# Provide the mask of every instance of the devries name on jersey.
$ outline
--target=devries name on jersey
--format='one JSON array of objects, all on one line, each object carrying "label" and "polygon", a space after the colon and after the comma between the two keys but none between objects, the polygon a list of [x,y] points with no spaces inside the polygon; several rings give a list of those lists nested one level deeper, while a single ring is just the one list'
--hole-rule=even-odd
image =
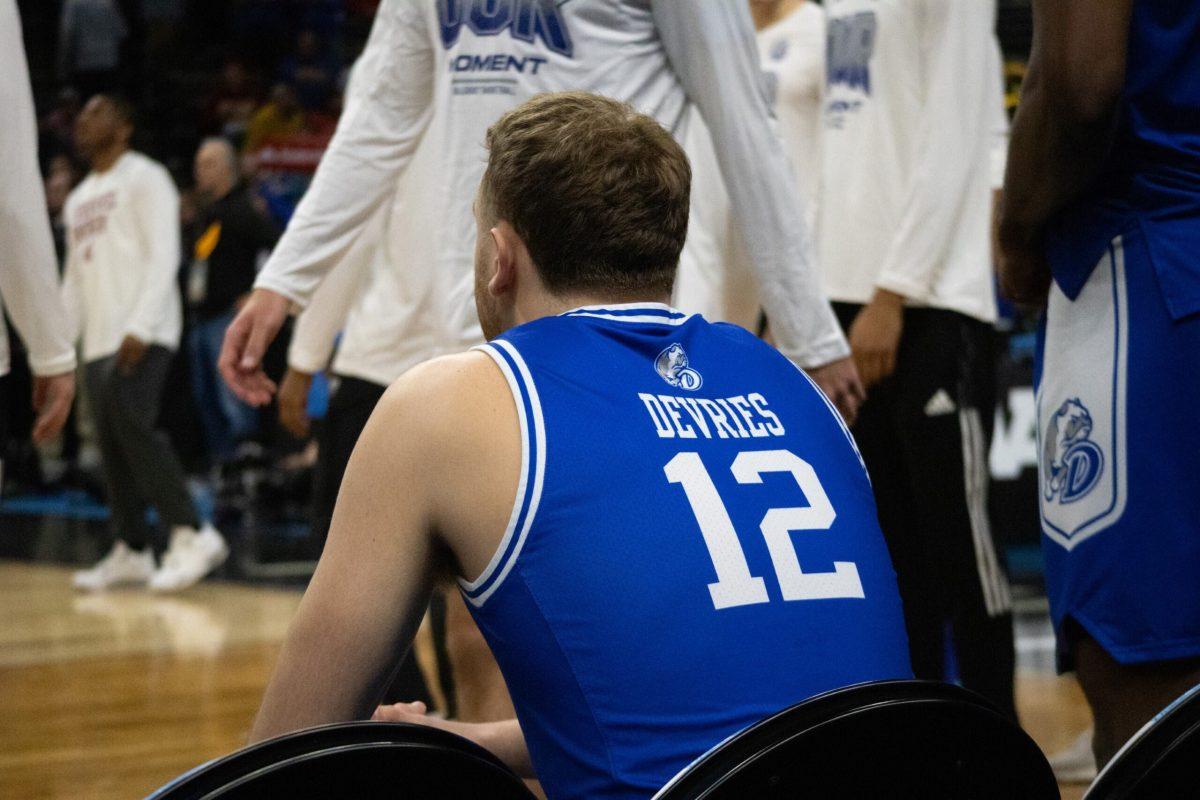
[{"label": "devries name on jersey", "polygon": [[639,393],[639,397],[648,413],[659,438],[708,439],[783,437],[787,432],[778,416],[769,409],[769,404],[763,395],[758,393],[713,399]]}]

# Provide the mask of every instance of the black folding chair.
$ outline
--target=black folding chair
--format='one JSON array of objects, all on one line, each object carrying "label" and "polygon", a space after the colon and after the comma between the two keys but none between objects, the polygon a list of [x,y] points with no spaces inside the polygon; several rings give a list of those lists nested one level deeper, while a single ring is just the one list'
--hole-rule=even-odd
[{"label": "black folding chair", "polygon": [[976,694],[952,685],[919,681],[888,681],[857,685],[819,695],[777,714],[731,737],[690,765],[657,794],[654,800],[740,800],[744,798],[920,798],[924,800],[1038,800],[1060,797],[1052,770],[1032,738]]},{"label": "black folding chair", "polygon": [[353,798],[420,798],[424,799],[493,798],[500,800],[533,800],[523,782],[491,753],[461,737],[431,727],[397,723],[356,722],[312,728],[262,742],[195,768],[150,795],[148,800],[179,800],[304,797]]},{"label": "black folding chair", "polygon": [[1200,797],[1200,685],[1184,694],[1165,709],[1126,744],[1101,772],[1085,796],[1085,800],[1158,800],[1162,798]]}]

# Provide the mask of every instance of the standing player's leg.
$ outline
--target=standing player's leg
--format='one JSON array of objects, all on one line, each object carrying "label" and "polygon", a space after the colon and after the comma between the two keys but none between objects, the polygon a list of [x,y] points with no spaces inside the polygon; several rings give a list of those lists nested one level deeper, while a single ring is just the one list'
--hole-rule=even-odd
[{"label": "standing player's leg", "polygon": [[[1013,677],[1015,660],[1010,596],[1007,575],[994,542],[987,513],[988,450],[994,392],[987,326],[954,312],[935,309],[910,309],[906,314],[906,327],[897,362],[895,422],[911,487],[912,529],[922,542],[921,591],[933,598],[916,612],[929,615],[916,624],[950,631],[960,677],[964,685],[990,699],[1006,716],[1016,719]],[[945,649],[924,654],[926,660],[936,659],[936,670],[917,677],[943,677],[946,653]]]},{"label": "standing player's leg", "polygon": [[314,479],[314,490],[310,539],[314,556],[319,556],[326,540],[343,475],[356,442],[376,405],[386,390],[385,386],[353,377],[333,376],[337,384],[332,393],[319,439],[318,459]]},{"label": "standing player's leg", "polygon": [[1113,658],[1100,644],[1077,625],[1068,620],[1066,631],[1081,687],[1093,710],[1094,724],[1093,749],[1097,764],[1103,765],[1150,719],[1182,694],[1200,684],[1200,658],[1125,665]]},{"label": "standing player's leg", "polygon": [[[902,599],[912,667],[916,678],[937,679],[942,676],[944,661],[944,630],[937,588],[929,577],[930,559],[923,533],[916,525],[915,508],[916,503],[898,428],[902,421],[897,418],[897,380],[893,376],[870,388],[853,427],[853,434],[869,473],[876,504],[879,523],[886,541]],[[862,307],[835,302],[834,307],[843,329],[848,331]]]}]

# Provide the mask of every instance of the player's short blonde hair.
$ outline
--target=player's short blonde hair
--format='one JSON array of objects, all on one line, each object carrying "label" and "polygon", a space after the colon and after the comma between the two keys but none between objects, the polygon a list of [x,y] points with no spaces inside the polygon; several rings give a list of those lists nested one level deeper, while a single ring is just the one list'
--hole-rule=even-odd
[{"label": "player's short blonde hair", "polygon": [[659,123],[622,103],[589,93],[576,91],[539,95],[505,114],[486,133],[489,158],[480,196],[487,219],[507,221],[524,241],[547,289],[559,295],[590,290],[616,295],[666,294],[671,290],[688,224],[691,172],[687,157],[675,139]]}]

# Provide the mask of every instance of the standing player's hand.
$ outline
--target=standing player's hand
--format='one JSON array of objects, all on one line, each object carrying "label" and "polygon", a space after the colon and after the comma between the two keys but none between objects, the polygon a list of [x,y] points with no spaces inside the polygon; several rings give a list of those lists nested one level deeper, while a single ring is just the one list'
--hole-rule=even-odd
[{"label": "standing player's hand", "polygon": [[307,411],[307,401],[313,378],[313,374],[289,367],[280,385],[278,399],[278,404],[280,424],[294,437],[304,439],[309,435],[310,421]]},{"label": "standing player's hand", "polygon": [[73,371],[55,375],[34,377],[32,403],[37,416],[32,431],[32,438],[35,443],[42,443],[58,435],[67,420],[75,394],[75,375]]},{"label": "standing player's hand", "polygon": [[226,331],[218,363],[222,377],[238,397],[252,406],[263,406],[269,402],[276,389],[274,382],[269,379],[262,368],[262,359],[286,319],[290,303],[287,298],[273,291],[259,288],[254,290]]},{"label": "standing player's hand", "polygon": [[890,291],[879,288],[872,299],[860,312],[851,326],[848,337],[855,362],[867,390],[892,374],[895,368],[896,357],[903,328],[903,296]]},{"label": "standing player's hand", "polygon": [[860,407],[865,398],[865,393],[853,360],[850,356],[826,365],[806,370],[808,374],[839,411],[847,425],[853,425]]},{"label": "standing player's hand", "polygon": [[1013,302],[1023,306],[1040,309],[1045,306],[1052,278],[1043,249],[1028,237],[1005,233],[1002,229],[999,245],[999,279],[1002,293]]},{"label": "standing player's hand", "polygon": [[124,337],[116,355],[116,367],[119,373],[127,376],[132,374],[145,355],[149,345],[131,334]]}]

